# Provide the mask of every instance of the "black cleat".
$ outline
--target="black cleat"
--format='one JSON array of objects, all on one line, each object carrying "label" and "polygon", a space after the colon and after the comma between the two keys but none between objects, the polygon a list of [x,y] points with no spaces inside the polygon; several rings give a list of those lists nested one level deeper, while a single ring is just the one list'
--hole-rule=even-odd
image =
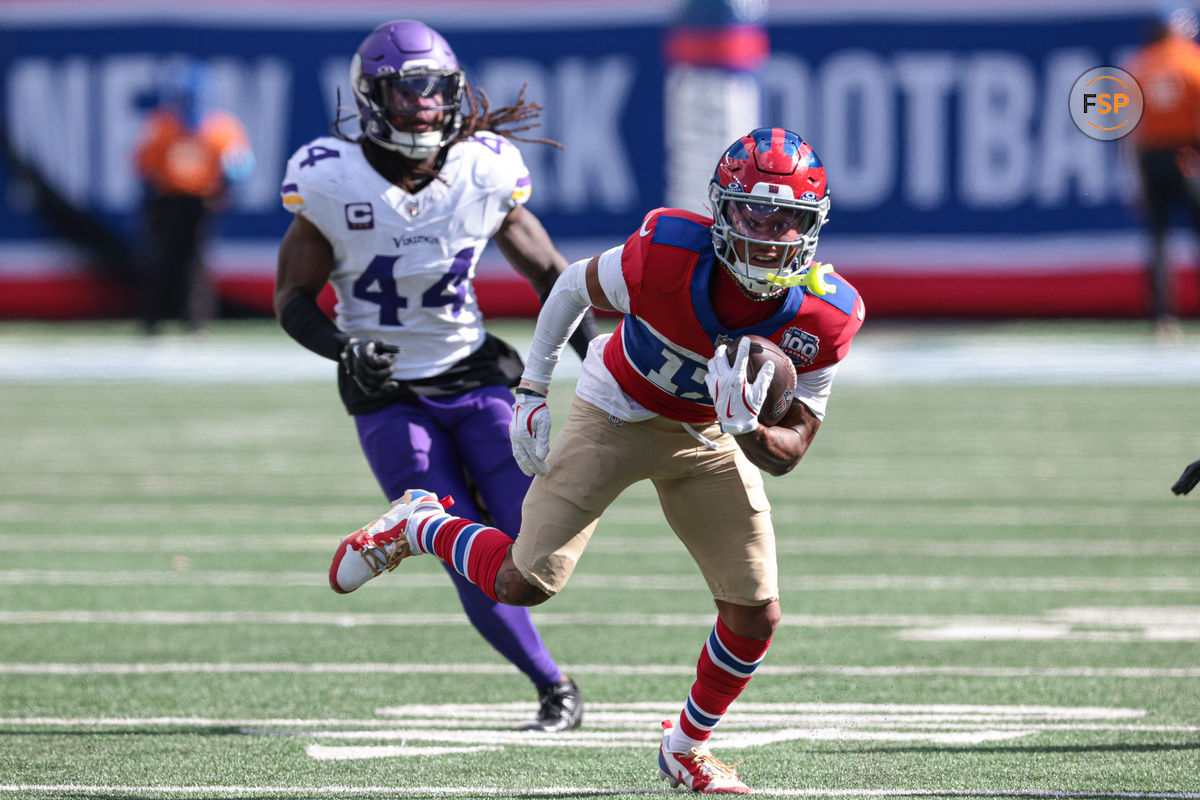
[{"label": "black cleat", "polygon": [[572,679],[565,678],[558,683],[541,690],[539,694],[540,707],[535,720],[522,726],[521,730],[548,732],[561,732],[580,728],[583,716],[583,702],[580,689]]},{"label": "black cleat", "polygon": [[1174,494],[1179,495],[1188,494],[1200,481],[1200,461],[1196,461],[1186,467],[1178,481],[1171,487]]}]

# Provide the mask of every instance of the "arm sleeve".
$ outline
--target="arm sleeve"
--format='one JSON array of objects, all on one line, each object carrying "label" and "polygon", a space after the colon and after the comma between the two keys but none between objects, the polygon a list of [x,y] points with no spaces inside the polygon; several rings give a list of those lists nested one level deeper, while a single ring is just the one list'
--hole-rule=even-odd
[{"label": "arm sleeve", "polygon": [[558,277],[538,316],[526,365],[522,378],[522,384],[527,384],[543,393],[547,389],[563,348],[568,339],[591,304],[587,287],[586,268],[591,259],[584,259],[573,263]]},{"label": "arm sleeve", "polygon": [[[579,322],[578,326],[569,338],[568,342],[581,361],[586,358],[590,342],[598,335],[598,331],[593,311],[590,307],[585,312]],[[544,306],[554,288],[539,295],[539,303]]]}]

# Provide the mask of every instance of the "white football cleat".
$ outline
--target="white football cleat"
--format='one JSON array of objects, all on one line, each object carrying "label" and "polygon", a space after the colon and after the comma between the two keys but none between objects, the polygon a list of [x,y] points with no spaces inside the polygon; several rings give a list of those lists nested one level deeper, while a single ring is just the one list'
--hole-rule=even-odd
[{"label": "white football cleat", "polygon": [[674,726],[670,721],[663,721],[663,735],[658,758],[661,776],[673,788],[683,785],[694,792],[714,794],[751,794],[751,790],[742,782],[732,766],[726,765],[711,755],[706,748],[692,748],[686,753],[670,751],[670,737]]},{"label": "white football cleat", "polygon": [[329,572],[330,586],[336,593],[350,593],[386,570],[391,571],[404,559],[414,554],[410,548],[405,532],[408,521],[414,513],[422,510],[440,513],[454,502],[449,496],[440,501],[434,493],[418,489],[409,489],[384,514],[368,525],[342,539],[333,557]]}]

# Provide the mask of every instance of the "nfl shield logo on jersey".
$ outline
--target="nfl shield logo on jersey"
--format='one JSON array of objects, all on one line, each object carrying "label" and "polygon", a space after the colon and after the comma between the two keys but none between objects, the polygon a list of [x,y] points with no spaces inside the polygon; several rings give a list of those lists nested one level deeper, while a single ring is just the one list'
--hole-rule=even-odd
[{"label": "nfl shield logo on jersey", "polygon": [[810,365],[819,353],[820,338],[797,327],[791,327],[783,335],[780,344],[781,348],[795,361],[804,366]]}]

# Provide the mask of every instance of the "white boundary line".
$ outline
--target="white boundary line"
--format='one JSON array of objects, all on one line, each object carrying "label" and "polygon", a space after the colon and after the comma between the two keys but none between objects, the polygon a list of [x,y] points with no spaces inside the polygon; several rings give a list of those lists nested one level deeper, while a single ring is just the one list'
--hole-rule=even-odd
[{"label": "white boundary line", "polygon": [[[515,667],[505,664],[453,663],[399,663],[365,662],[336,663],[262,662],[139,662],[126,663],[0,662],[0,674],[43,676],[200,674],[230,675],[243,674],[353,674],[386,675],[390,674],[515,675]],[[1047,678],[1186,679],[1200,678],[1200,667],[1163,668],[1145,667],[989,667],[889,665],[764,665],[756,672],[757,676],[922,677]],[[674,676],[695,674],[695,665],[649,665],[563,664],[563,670],[573,675],[628,676]]]},{"label": "white boundary line", "polygon": [[[1019,337],[955,335],[952,342],[925,340],[919,348],[906,340],[868,336],[856,342],[854,354],[838,372],[839,385],[951,385],[984,381],[1007,385],[1187,386],[1200,384],[1200,345],[1190,340],[1176,347],[1164,348],[1154,343],[1146,327],[1146,335],[1088,341],[1053,338],[1026,341]],[[312,381],[327,384],[333,376],[332,363],[286,341],[256,342],[175,340],[145,341],[130,337],[94,342],[77,342],[67,349],[55,344],[0,341],[0,380],[8,382],[101,383],[142,381],[152,383],[261,383],[266,373],[275,381]],[[555,374],[556,383],[577,378],[581,369],[577,359],[562,361]],[[528,353],[529,338],[514,336],[510,341],[520,353]]]}]

